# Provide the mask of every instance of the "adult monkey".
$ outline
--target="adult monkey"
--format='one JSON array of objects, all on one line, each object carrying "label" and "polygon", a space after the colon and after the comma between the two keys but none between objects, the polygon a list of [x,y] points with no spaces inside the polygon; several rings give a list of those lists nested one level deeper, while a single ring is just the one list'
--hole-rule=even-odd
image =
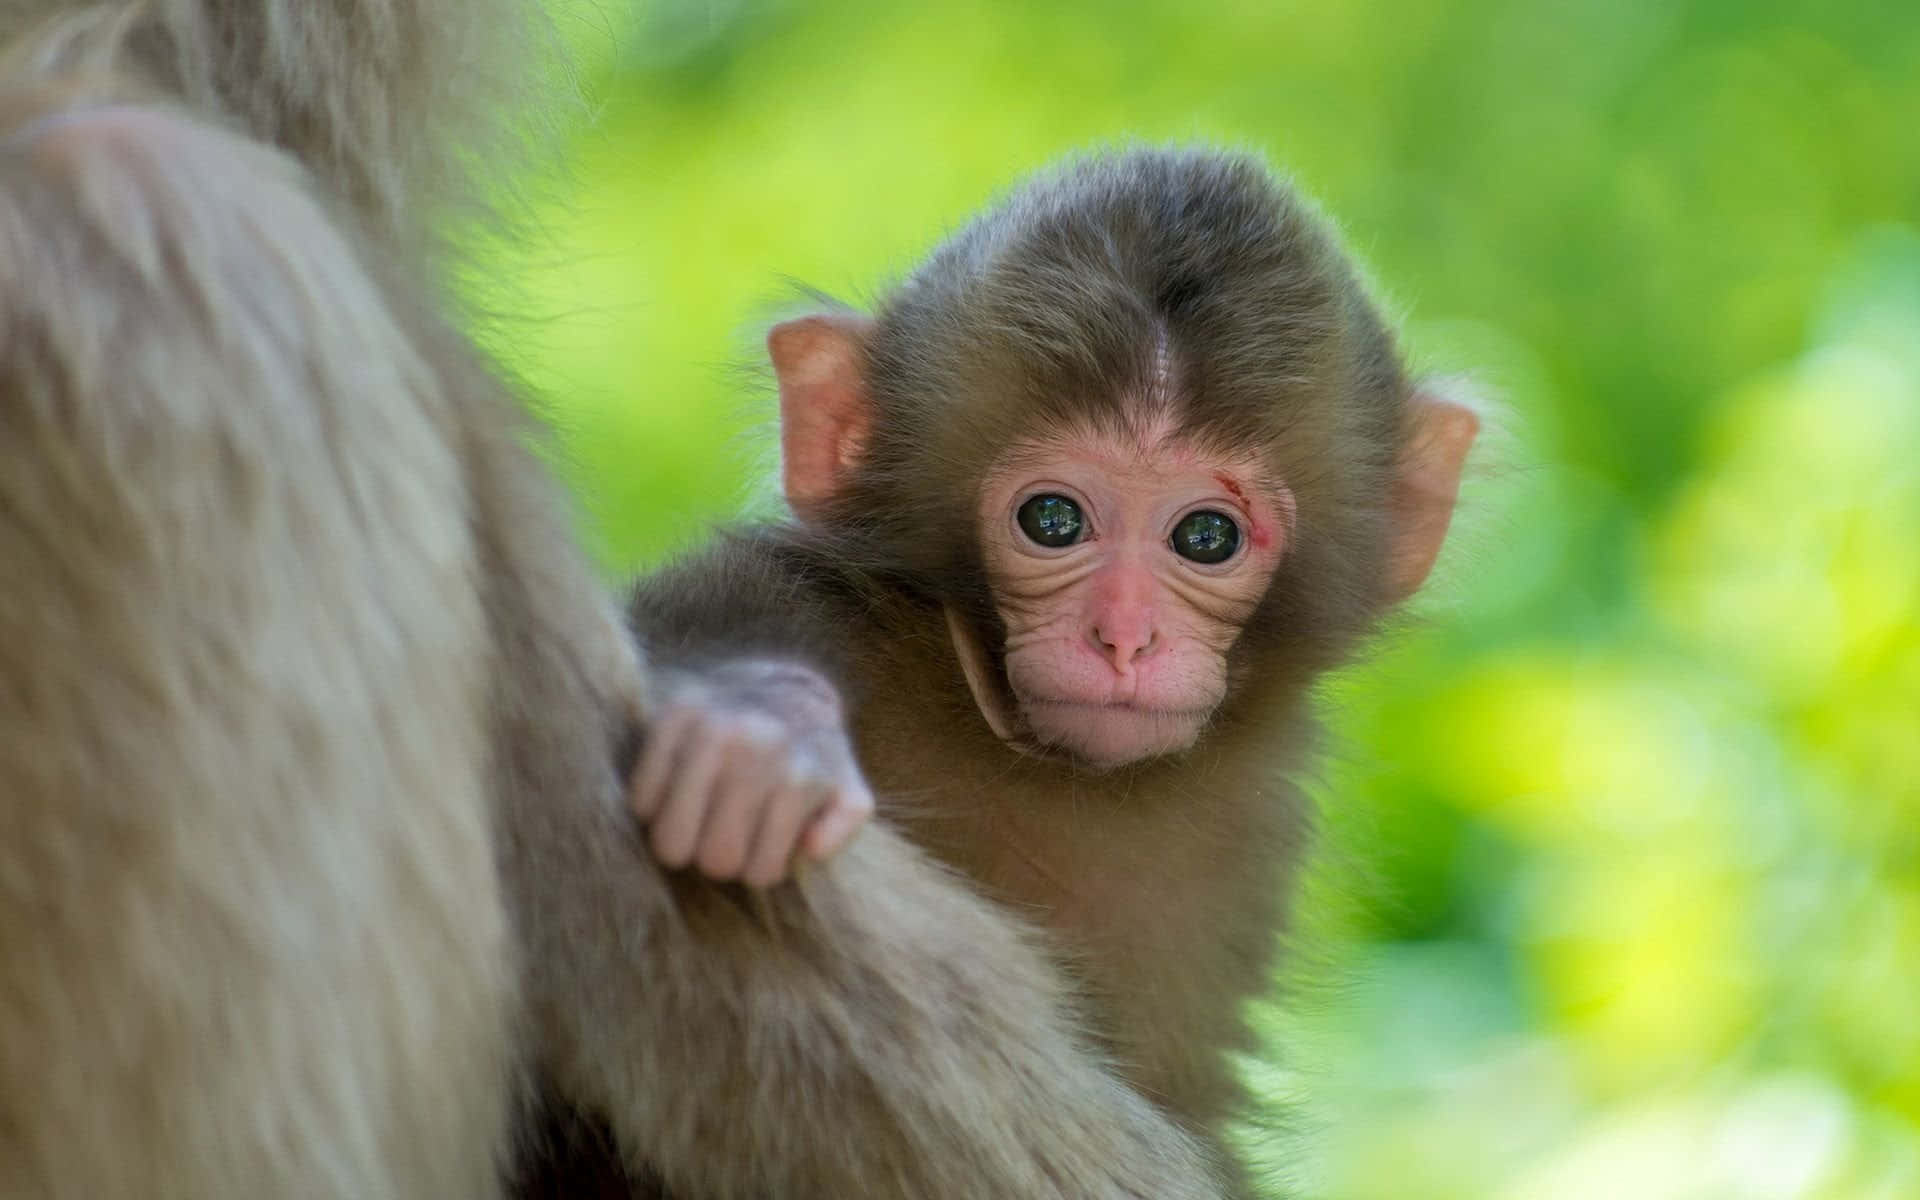
[{"label": "adult monkey", "polygon": [[436,313],[427,231],[436,213],[466,197],[458,164],[486,160],[506,58],[535,25],[530,8],[472,0],[160,0],[74,7],[0,5],[0,901],[0,1193],[10,1197],[483,1197],[503,1192],[520,1080],[541,1070],[563,1103],[603,1115],[634,1173],[681,1196],[1215,1196],[1207,1156],[1082,1050],[1054,976],[1009,923],[879,829],[811,881],[748,913],[722,888],[665,878],[640,848],[622,804],[623,772],[645,710],[641,671],[531,457],[508,392]]},{"label": "adult monkey", "polygon": [[[1135,149],[1070,163],[1028,181],[945,243],[867,318],[842,311],[783,323],[768,338],[780,390],[785,492],[801,521],[750,528],[639,584],[632,611],[665,665],[734,672],[734,691],[675,702],[643,760],[634,800],[662,860],[766,883],[823,790],[792,789],[775,767],[806,765],[839,691],[884,818],[993,896],[1050,929],[1090,1002],[1089,1020],[1129,1079],[1192,1127],[1219,1137],[1240,1096],[1225,1052],[1247,1043],[1240,1008],[1266,985],[1306,815],[1294,782],[1313,740],[1309,688],[1425,580],[1441,546],[1478,419],[1467,406],[1407,377],[1390,336],[1330,233],[1254,159],[1210,150]],[[798,759],[747,752],[770,719],[785,719]]]}]

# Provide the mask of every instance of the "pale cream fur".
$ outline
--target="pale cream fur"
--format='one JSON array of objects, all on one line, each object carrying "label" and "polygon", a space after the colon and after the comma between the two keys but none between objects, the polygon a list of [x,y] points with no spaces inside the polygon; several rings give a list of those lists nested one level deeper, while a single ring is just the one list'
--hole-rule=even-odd
[{"label": "pale cream fur", "polygon": [[0,798],[0,1190],[9,1196],[486,1195],[506,1126],[511,975],[486,794],[486,620],[474,588],[477,548],[462,520],[467,480],[445,434],[448,398],[285,163],[236,139],[141,109],[110,105],[25,125],[0,152],[0,512]]}]

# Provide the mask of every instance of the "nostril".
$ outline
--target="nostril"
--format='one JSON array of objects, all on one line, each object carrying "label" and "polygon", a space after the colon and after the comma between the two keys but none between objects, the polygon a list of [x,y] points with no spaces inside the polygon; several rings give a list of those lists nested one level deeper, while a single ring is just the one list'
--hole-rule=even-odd
[{"label": "nostril", "polygon": [[1133,631],[1124,631],[1095,628],[1093,634],[1098,649],[1118,667],[1123,667],[1150,652],[1157,642],[1157,633],[1151,630]]}]

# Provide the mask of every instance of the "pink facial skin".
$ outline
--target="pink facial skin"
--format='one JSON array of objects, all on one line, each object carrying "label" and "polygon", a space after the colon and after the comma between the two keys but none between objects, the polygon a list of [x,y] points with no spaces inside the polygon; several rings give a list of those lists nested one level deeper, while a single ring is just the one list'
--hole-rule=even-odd
[{"label": "pink facial skin", "polygon": [[[1163,424],[1141,436],[1082,431],[1017,448],[984,482],[979,509],[987,568],[1006,630],[1006,677],[1032,739],[1101,767],[1118,766],[1190,747],[1225,695],[1227,652],[1263,594],[1285,549],[1293,517],[1292,496],[1250,457],[1226,458],[1201,450]],[[1171,537],[1176,524],[1193,512],[1210,509],[1228,515],[1240,528],[1239,548],[1219,564],[1198,564],[1174,552]],[[1078,504],[1084,525],[1080,541],[1057,549],[1038,545],[1022,530],[1016,514],[1031,497],[1061,495]]]}]

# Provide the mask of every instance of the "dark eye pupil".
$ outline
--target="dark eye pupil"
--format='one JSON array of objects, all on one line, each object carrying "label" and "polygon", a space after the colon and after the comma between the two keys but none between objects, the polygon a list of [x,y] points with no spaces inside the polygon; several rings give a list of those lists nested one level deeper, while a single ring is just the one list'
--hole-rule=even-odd
[{"label": "dark eye pupil", "polygon": [[1171,538],[1172,547],[1177,554],[1197,563],[1212,564],[1223,562],[1234,554],[1240,542],[1240,529],[1229,517],[1217,511],[1201,510],[1187,515],[1176,525]]},{"label": "dark eye pupil", "polygon": [[1078,541],[1083,529],[1082,515],[1077,503],[1063,496],[1046,494],[1033,497],[1022,504],[1017,513],[1017,520],[1024,534],[1036,544],[1047,547],[1063,547]]}]

